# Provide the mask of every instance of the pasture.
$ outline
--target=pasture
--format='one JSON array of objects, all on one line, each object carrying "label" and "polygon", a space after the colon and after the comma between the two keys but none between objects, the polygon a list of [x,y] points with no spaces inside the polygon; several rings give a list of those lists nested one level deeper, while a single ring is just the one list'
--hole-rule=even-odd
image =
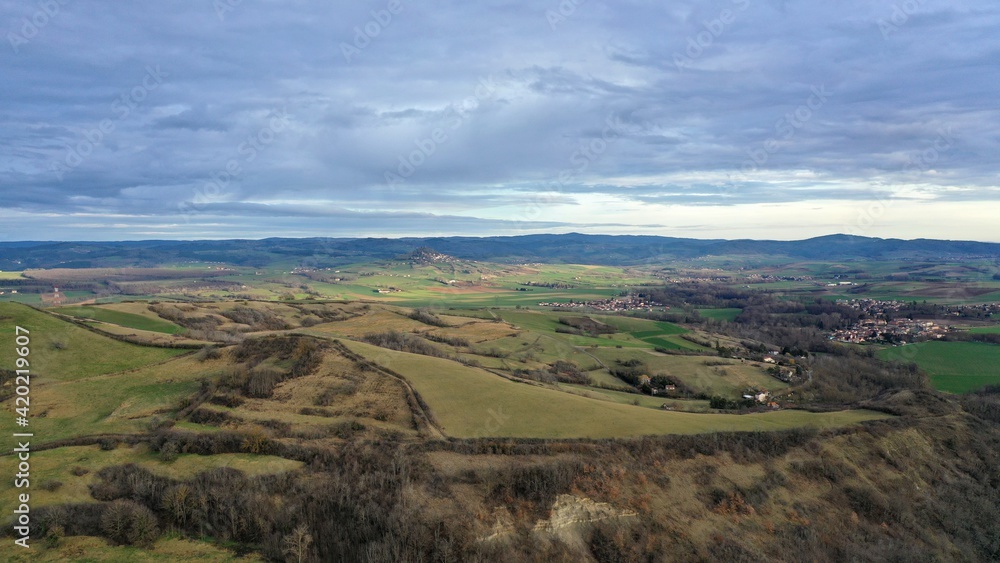
[{"label": "pasture", "polygon": [[949,342],[931,341],[903,346],[891,347],[880,351],[879,355],[882,359],[892,361],[914,362],[927,372],[934,387],[940,390],[955,393],[969,392],[989,384],[1000,384],[1000,345],[972,342]]},{"label": "pasture", "polygon": [[56,308],[52,311],[59,313],[83,319],[89,319],[144,331],[160,332],[166,334],[177,334],[183,331],[182,327],[151,314],[143,314],[122,309],[135,309],[135,305],[139,305],[144,311],[146,308],[145,304],[118,304],[102,306],[70,306]]},{"label": "pasture", "polygon": [[605,348],[600,348],[593,353],[608,366],[634,359],[643,362],[648,367],[649,375],[662,375],[674,377],[696,392],[733,398],[739,397],[747,388],[764,389],[773,393],[788,388],[787,384],[768,375],[763,365],[755,362],[743,362],[711,356],[696,356],[657,354],[646,350],[632,350]]},{"label": "pasture", "polygon": [[145,347],[121,342],[94,333],[48,314],[23,305],[0,303],[0,339],[12,345],[0,347],[0,366],[13,369],[16,356],[13,347],[15,326],[20,326],[30,331],[30,368],[33,376],[50,380],[66,381],[125,371],[167,360],[186,352],[179,350]]},{"label": "pasture", "polygon": [[786,410],[746,415],[711,414],[659,411],[648,408],[588,398],[540,386],[514,382],[477,368],[470,368],[448,360],[386,350],[358,342],[344,341],[349,348],[403,375],[423,398],[446,435],[461,438],[486,437],[550,438],[606,438],[664,434],[690,434],[721,431],[777,430],[799,427],[828,427],[841,426],[889,416],[881,413],[859,410],[818,413]]},{"label": "pasture", "polygon": [[[200,362],[190,354],[170,361],[121,372],[82,377],[77,376],[61,380],[52,378],[32,379],[31,396],[31,425],[37,437],[47,442],[77,436],[107,433],[141,432],[147,430],[150,422],[156,417],[160,418],[177,409],[182,400],[192,396],[199,388],[201,379],[215,378],[227,364],[221,360]],[[5,416],[13,417],[13,402],[6,402],[4,406]]]}]

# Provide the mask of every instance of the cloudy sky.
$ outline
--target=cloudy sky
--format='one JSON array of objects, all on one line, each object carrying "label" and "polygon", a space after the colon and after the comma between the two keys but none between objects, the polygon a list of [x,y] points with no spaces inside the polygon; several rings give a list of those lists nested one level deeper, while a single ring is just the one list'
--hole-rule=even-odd
[{"label": "cloudy sky", "polygon": [[530,234],[540,232],[640,233],[690,237],[795,239],[840,232],[883,237],[999,240],[1000,193],[997,160],[1000,149],[1000,8],[995,0],[852,0],[824,3],[791,0],[621,1],[577,0],[388,1],[207,0],[158,2],[102,2],[83,0],[0,1],[0,19],[6,43],[0,47],[0,240],[97,240],[191,238]]}]

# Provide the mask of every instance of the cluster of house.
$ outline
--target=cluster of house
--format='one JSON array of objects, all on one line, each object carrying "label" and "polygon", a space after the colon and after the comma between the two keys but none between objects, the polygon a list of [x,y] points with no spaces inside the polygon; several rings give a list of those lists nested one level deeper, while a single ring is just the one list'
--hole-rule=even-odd
[{"label": "cluster of house", "polygon": [[776,402],[770,401],[770,395],[768,391],[755,389],[751,389],[742,395],[743,399],[753,400],[759,404],[766,404],[774,408],[778,408],[778,404]]},{"label": "cluster of house", "polygon": [[900,301],[869,299],[838,300],[838,303],[847,305],[862,312],[866,318],[847,328],[834,331],[831,335],[831,339],[851,343],[880,342],[899,343],[940,338],[949,332],[949,328],[928,320],[904,318],[892,318],[891,312],[900,310],[905,304]]},{"label": "cluster of house", "polygon": [[798,374],[794,365],[788,365],[794,363],[794,359],[787,358],[777,352],[771,352],[763,357],[763,363],[771,364],[765,371],[771,376],[779,380],[787,383],[791,383],[796,380]]},{"label": "cluster of house", "polygon": [[667,383],[661,387],[655,387],[651,377],[645,373],[639,376],[637,381],[640,388],[645,387],[649,389],[651,395],[656,395],[669,394],[672,392],[676,391],[676,385]]},{"label": "cluster of house", "polygon": [[813,276],[778,276],[770,274],[750,273],[745,276],[746,283],[766,283],[786,281],[811,281]]},{"label": "cluster of house", "polygon": [[941,338],[950,330],[946,327],[942,326],[932,321],[902,318],[893,320],[877,319],[868,319],[860,321],[848,328],[834,331],[830,338],[839,341],[853,343],[878,342],[886,342],[899,343],[930,338]]},{"label": "cluster of house", "polygon": [[404,291],[402,289],[390,286],[390,287],[379,288],[373,289],[373,293],[384,294],[396,293]]},{"label": "cluster of house", "polygon": [[661,303],[647,298],[636,295],[630,295],[626,296],[611,298],[603,300],[591,301],[549,302],[539,302],[538,306],[558,308],[573,308],[590,309],[611,312],[617,312],[637,310],[652,311],[655,309],[665,310],[670,308]]},{"label": "cluster of house", "polygon": [[691,282],[702,283],[729,283],[733,281],[733,277],[728,275],[712,276],[697,276],[687,277],[653,275],[669,283],[687,283]]}]

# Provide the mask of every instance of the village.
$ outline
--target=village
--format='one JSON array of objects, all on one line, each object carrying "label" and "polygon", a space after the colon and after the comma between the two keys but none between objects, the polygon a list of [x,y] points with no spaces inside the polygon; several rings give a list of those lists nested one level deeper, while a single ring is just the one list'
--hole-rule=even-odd
[{"label": "village", "polygon": [[639,310],[643,311],[666,310],[670,308],[661,303],[636,295],[629,295],[620,297],[610,298],[604,300],[588,301],[548,302],[539,302],[537,306],[557,308],[586,309],[609,312],[619,312]]},{"label": "village", "polygon": [[942,326],[931,320],[904,318],[892,318],[891,312],[900,310],[903,306],[904,302],[867,299],[839,301],[859,310],[867,317],[847,328],[834,331],[830,338],[834,340],[851,343],[904,343],[930,339],[939,339],[949,332],[950,328]]}]

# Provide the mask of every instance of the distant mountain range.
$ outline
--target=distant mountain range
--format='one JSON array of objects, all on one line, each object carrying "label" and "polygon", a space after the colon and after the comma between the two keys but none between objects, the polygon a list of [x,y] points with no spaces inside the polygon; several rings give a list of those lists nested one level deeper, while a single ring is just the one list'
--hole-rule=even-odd
[{"label": "distant mountain range", "polygon": [[741,240],[710,240],[649,236],[588,235],[572,233],[498,237],[364,238],[273,238],[257,240],[235,240],[87,242],[0,242],[0,270],[17,270],[37,268],[146,267],[195,261],[225,263],[256,267],[271,265],[326,267],[375,260],[386,260],[438,253],[460,259],[513,263],[533,262],[632,265],[675,259],[691,259],[709,256],[786,257],[791,260],[963,259],[976,258],[1000,259],[1000,243],[922,239],[909,240],[833,235],[797,241]]}]

